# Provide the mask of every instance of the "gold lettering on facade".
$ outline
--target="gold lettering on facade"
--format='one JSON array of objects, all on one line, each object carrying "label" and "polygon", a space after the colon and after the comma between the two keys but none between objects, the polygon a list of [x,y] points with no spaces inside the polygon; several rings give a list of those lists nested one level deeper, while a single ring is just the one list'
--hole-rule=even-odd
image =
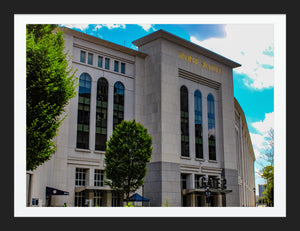
[{"label": "gold lettering on facade", "polygon": [[[218,67],[201,60],[200,63],[202,68],[204,68],[210,71],[215,72],[219,74],[221,74],[221,68]],[[184,52],[178,51],[179,57],[181,59],[187,61],[196,65],[200,64],[198,63],[198,59],[194,57],[183,53]]]}]

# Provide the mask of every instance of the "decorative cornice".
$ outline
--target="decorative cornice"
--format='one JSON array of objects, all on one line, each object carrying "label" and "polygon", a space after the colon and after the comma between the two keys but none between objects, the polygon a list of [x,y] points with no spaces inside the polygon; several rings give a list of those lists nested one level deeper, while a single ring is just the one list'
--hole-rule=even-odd
[{"label": "decorative cornice", "polygon": [[68,28],[64,27],[60,27],[59,30],[65,33],[73,36],[80,39],[99,45],[118,51],[134,56],[138,56],[139,57],[144,58],[148,55],[147,54],[128,48],[99,38],[93,36]]},{"label": "decorative cornice", "polygon": [[67,160],[67,164],[77,165],[92,166],[99,166],[100,162],[100,159],[89,158],[75,157],[69,156]]},{"label": "decorative cornice", "polygon": [[222,172],[222,168],[219,168],[204,166],[201,167],[203,173],[210,173],[221,174]]},{"label": "decorative cornice", "polygon": [[180,170],[182,171],[191,172],[199,172],[200,168],[200,166],[192,165],[181,164],[180,166]]},{"label": "decorative cornice", "polygon": [[194,43],[188,41],[170,33],[163,30],[159,30],[157,31],[152,33],[148,35],[134,41],[132,43],[138,47],[153,41],[161,38],[167,40],[176,44],[180,46],[185,47],[193,51],[212,59],[216,61],[224,64],[233,68],[239,67],[241,66],[240,64],[233,61],[209,50]]}]

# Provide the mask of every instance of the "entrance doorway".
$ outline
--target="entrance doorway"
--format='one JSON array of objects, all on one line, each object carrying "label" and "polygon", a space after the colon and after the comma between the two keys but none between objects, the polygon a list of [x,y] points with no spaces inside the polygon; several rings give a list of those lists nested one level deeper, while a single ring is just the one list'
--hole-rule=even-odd
[{"label": "entrance doorway", "polygon": [[208,204],[206,200],[205,192],[201,192],[197,191],[198,192],[194,192],[182,195],[182,206],[185,207],[221,207],[225,206],[224,197],[223,195],[217,192],[215,192],[211,193],[210,200]]}]

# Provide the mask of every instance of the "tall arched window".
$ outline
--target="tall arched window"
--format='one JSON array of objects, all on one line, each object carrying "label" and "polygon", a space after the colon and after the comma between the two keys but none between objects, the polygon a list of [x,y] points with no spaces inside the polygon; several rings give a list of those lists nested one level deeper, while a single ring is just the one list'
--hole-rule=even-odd
[{"label": "tall arched window", "polygon": [[96,125],[95,146],[95,150],[105,151],[106,147],[107,135],[107,122],[108,102],[108,83],[106,79],[102,78],[101,77],[98,81],[97,86],[96,107]]},{"label": "tall arched window", "polygon": [[180,101],[181,121],[181,155],[184,156],[189,156],[189,120],[188,101],[188,91],[186,87],[184,86],[183,85],[180,89]]},{"label": "tall arched window", "polygon": [[195,146],[196,158],[203,158],[203,147],[202,128],[202,99],[201,94],[199,90],[196,90],[194,94],[194,103],[195,121]]},{"label": "tall arched window", "polygon": [[210,93],[207,98],[207,102],[208,120],[208,130],[209,156],[209,160],[216,160],[216,140],[215,121],[215,116],[214,103],[214,99],[212,95]]},{"label": "tall arched window", "polygon": [[124,120],[124,94],[125,90],[124,85],[120,82],[116,82],[114,86],[114,98],[113,123],[113,128],[114,128]]},{"label": "tall arched window", "polygon": [[89,149],[89,133],[90,111],[90,107],[91,85],[91,78],[88,73],[84,73],[80,75],[79,82],[78,110],[77,129],[77,140],[76,147],[79,148],[85,149]]}]

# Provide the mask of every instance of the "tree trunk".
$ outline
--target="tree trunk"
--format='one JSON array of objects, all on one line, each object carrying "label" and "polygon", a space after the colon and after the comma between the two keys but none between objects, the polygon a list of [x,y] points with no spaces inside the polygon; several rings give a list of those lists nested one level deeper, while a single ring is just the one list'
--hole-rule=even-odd
[{"label": "tree trunk", "polygon": [[130,183],[129,185],[130,180],[128,178],[128,183],[126,191],[126,202],[128,206],[129,201],[130,187]]}]

